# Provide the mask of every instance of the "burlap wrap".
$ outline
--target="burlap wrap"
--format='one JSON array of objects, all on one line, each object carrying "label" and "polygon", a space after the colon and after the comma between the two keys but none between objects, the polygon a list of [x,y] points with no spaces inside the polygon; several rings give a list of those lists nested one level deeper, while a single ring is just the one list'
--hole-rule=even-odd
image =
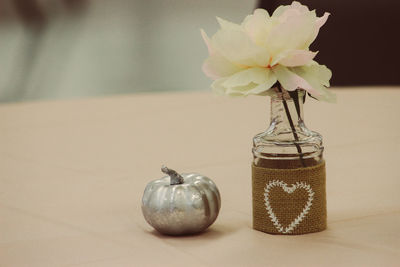
[{"label": "burlap wrap", "polygon": [[310,167],[293,169],[274,169],[252,166],[253,213],[253,228],[257,230],[272,234],[303,234],[321,231],[326,229],[327,223],[326,200],[326,183],[325,162],[318,165]]}]

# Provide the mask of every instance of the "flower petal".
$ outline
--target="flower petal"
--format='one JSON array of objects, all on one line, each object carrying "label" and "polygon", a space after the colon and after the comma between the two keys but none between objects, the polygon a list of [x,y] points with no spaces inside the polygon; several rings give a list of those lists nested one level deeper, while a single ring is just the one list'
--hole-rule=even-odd
[{"label": "flower petal", "polygon": [[314,52],[306,50],[290,50],[285,53],[282,53],[281,59],[277,58],[276,62],[272,61],[272,65],[274,65],[278,63],[285,66],[290,67],[300,66],[308,64],[316,55],[319,52]]},{"label": "flower petal", "polygon": [[258,8],[254,10],[253,14],[247,16],[244,20],[242,24],[243,25],[250,23],[251,20],[255,19],[257,22],[259,19],[266,20],[270,18],[270,16],[267,10],[260,8]]},{"label": "flower petal", "polygon": [[220,30],[212,37],[211,42],[212,47],[216,49],[218,53],[231,61],[231,62],[241,64],[243,67],[248,66],[263,66],[268,63],[269,58],[269,54],[266,48],[263,48],[256,45],[244,31],[240,30]]},{"label": "flower petal", "polygon": [[213,87],[215,93],[220,94],[226,94],[232,96],[262,95],[268,95],[268,90],[276,83],[277,79],[275,75],[271,70],[267,69],[257,68],[245,70],[234,75],[230,77],[226,77],[218,79],[212,84],[212,89]]},{"label": "flower petal", "polygon": [[253,15],[251,15],[247,16],[245,20],[243,21],[242,25],[247,34],[249,35],[253,42],[260,46],[264,45],[267,37],[272,25],[269,19],[269,15],[267,11],[264,9],[256,9]]},{"label": "flower petal", "polygon": [[224,95],[226,89],[222,85],[226,80],[228,78],[221,78],[216,80],[211,84],[211,88],[212,88],[214,93],[218,95]]},{"label": "flower petal", "polygon": [[283,14],[290,6],[288,5],[281,5],[277,7],[274,12],[273,12],[271,17],[276,18],[277,18]]},{"label": "flower petal", "polygon": [[322,27],[326,22],[330,14],[331,13],[325,12],[323,16],[318,18],[316,22],[316,25],[318,29]]},{"label": "flower petal", "polygon": [[287,13],[289,9],[290,14],[294,9],[297,13],[304,13],[309,12],[309,11],[308,7],[296,1],[293,1],[291,5],[282,5],[277,8],[273,13],[272,17],[281,17],[286,11]]},{"label": "flower petal", "polygon": [[203,72],[209,77],[213,79],[217,79],[225,76],[229,76],[236,72],[240,70],[240,68],[229,61],[222,56],[218,54],[216,50],[212,46],[210,38],[209,38],[202,28],[201,30],[201,34],[208,48],[209,53],[210,57],[206,59],[202,67]]},{"label": "flower petal", "polygon": [[225,81],[223,85],[226,87],[230,87],[231,88],[239,86],[243,86],[247,85],[252,82],[258,85],[261,84],[265,83],[268,79],[269,70],[265,68],[261,68],[257,67],[256,68],[252,68],[246,69],[235,74],[230,77]]},{"label": "flower petal", "polygon": [[314,30],[308,39],[305,45],[307,47],[309,47],[311,44],[316,38],[318,34],[320,29],[326,22],[330,14],[330,13],[325,12],[323,16],[316,19],[318,20],[315,21]]},{"label": "flower petal", "polygon": [[213,79],[220,79],[218,78],[229,76],[241,70],[241,68],[234,64],[229,61],[223,57],[217,54],[214,54],[205,60],[202,67],[203,72],[209,77]]},{"label": "flower petal", "polygon": [[230,88],[226,88],[226,89],[225,93],[231,96],[246,96],[246,92],[247,92],[257,87],[258,85],[254,83],[250,83],[248,84],[243,86],[239,86]]},{"label": "flower petal", "polygon": [[216,51],[212,48],[211,44],[211,40],[210,39],[203,29],[200,29],[201,35],[208,49],[209,55],[213,55],[215,52]]},{"label": "flower petal", "polygon": [[225,20],[219,17],[217,17],[217,20],[222,30],[241,30],[241,25],[239,25],[235,23]]},{"label": "flower petal", "polygon": [[306,44],[312,34],[313,35],[316,16],[314,12],[310,12],[289,17],[283,22],[275,26],[271,31],[268,38],[266,45],[269,52],[274,55],[278,54],[286,50],[290,50],[307,49]]},{"label": "flower petal", "polygon": [[293,72],[302,77],[317,91],[318,91],[318,95],[314,95],[317,99],[329,102],[336,102],[336,95],[326,88],[329,86],[329,81],[332,75],[331,71],[324,65],[320,65],[314,61],[312,63],[305,66],[298,67],[292,68]]},{"label": "flower petal", "polygon": [[263,95],[276,83],[277,79],[275,74],[271,71],[270,71],[267,79],[265,83],[261,84],[254,88],[250,90],[245,93],[247,95]]},{"label": "flower petal", "polygon": [[276,76],[278,80],[284,88],[285,89],[289,91],[293,91],[299,88],[303,89],[307,91],[313,95],[319,96],[320,95],[318,91],[313,88],[305,79],[295,73],[291,71],[287,68],[283,66],[278,65],[272,69]]}]

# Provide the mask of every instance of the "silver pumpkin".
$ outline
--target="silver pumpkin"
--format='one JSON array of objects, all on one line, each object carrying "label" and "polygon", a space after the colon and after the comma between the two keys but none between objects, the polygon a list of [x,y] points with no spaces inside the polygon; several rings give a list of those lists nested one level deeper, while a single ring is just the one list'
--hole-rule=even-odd
[{"label": "silver pumpkin", "polygon": [[142,211],[146,221],[158,231],[164,234],[171,235],[181,235],[198,233],[209,227],[217,219],[221,204],[220,194],[218,188],[212,180],[202,175],[193,173],[185,174],[179,174],[175,171],[163,166],[162,171],[168,175],[158,180],[152,181],[146,186],[142,200]]}]

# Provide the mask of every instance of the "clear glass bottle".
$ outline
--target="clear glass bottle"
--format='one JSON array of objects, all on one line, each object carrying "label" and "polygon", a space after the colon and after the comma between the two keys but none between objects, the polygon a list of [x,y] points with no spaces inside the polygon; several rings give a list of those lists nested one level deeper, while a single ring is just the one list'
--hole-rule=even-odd
[{"label": "clear glass bottle", "polygon": [[276,93],[271,96],[271,119],[269,128],[265,131],[256,135],[253,139],[253,164],[258,167],[277,169],[289,169],[314,166],[323,162],[323,149],[322,137],[319,133],[309,130],[304,123],[303,110],[303,103],[305,94],[305,90],[298,90],[290,94],[281,88],[275,89]]}]

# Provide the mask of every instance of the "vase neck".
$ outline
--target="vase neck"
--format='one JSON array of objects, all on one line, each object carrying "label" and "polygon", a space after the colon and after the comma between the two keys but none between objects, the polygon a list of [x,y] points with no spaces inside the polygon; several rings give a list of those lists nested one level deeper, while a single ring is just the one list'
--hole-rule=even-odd
[{"label": "vase neck", "polygon": [[[271,120],[270,129],[277,133],[278,132],[284,132],[291,131],[292,125],[297,129],[305,127],[304,126],[303,99],[304,95],[304,91],[299,90],[297,94],[288,95],[290,94],[286,91],[283,91],[283,93],[277,93],[271,96],[271,113],[270,118]],[[287,116],[287,111],[289,111],[290,117]],[[297,101],[296,101],[291,97],[296,97]]]}]

